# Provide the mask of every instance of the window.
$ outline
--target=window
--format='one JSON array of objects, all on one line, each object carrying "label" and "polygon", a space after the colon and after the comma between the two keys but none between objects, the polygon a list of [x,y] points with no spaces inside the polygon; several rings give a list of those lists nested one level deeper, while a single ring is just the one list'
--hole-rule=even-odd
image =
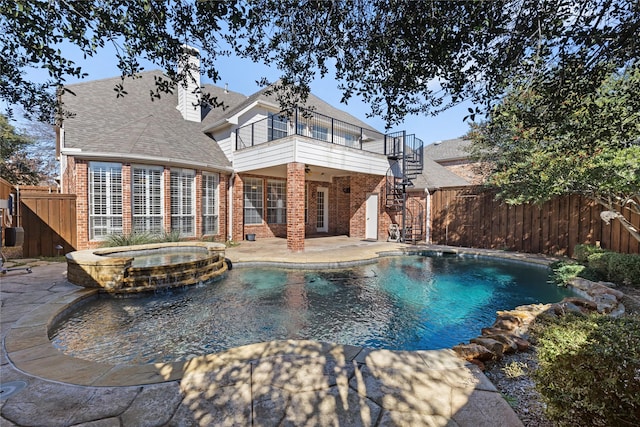
[{"label": "window", "polygon": [[99,240],[110,234],[122,233],[122,168],[121,164],[115,163],[106,163],[90,162],[89,167],[89,235],[91,240],[97,239]]},{"label": "window", "polygon": [[132,166],[132,227],[134,232],[147,232],[157,234],[162,233],[163,229],[163,167]]},{"label": "window", "polygon": [[297,124],[297,134],[303,136],[308,136],[306,123],[300,121],[300,118]]},{"label": "window", "polygon": [[218,208],[219,210],[218,198],[219,174],[203,173],[202,180],[202,235],[214,235],[218,234]]},{"label": "window", "polygon": [[263,216],[263,183],[261,179],[247,178],[244,181],[243,193],[244,191],[244,224],[261,224]]},{"label": "window", "polygon": [[267,184],[267,223],[274,224],[286,224],[286,196],[287,192],[286,187],[286,181],[276,180],[269,180]]},{"label": "window", "polygon": [[346,134],[344,135],[345,141],[345,146],[349,147],[358,148],[359,148],[359,137],[355,135],[351,134]]},{"label": "window", "polygon": [[313,125],[312,130],[312,136],[313,138],[321,140],[328,141],[328,128],[323,126],[315,125]]},{"label": "window", "polygon": [[191,236],[195,235],[195,197],[194,193],[195,183],[195,174],[193,170],[172,169],[170,176],[171,214],[171,230],[179,232],[181,236]]},{"label": "window", "polygon": [[286,116],[281,115],[272,113],[268,113],[268,139],[269,141],[278,139],[286,137],[288,134],[287,127],[288,129],[288,121]]}]

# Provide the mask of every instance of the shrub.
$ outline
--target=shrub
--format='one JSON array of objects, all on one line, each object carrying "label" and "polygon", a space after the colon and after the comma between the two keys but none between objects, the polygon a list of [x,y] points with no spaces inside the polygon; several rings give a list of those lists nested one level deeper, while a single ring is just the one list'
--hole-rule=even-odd
[{"label": "shrub", "polygon": [[574,247],[574,257],[578,262],[583,263],[587,263],[588,257],[593,254],[605,252],[603,248],[593,245],[583,244],[579,244]]},{"label": "shrub", "polygon": [[557,261],[550,266],[551,270],[550,281],[560,286],[565,286],[568,284],[569,280],[575,277],[581,277],[589,280],[596,281],[600,280],[601,278],[597,273],[590,268],[584,265],[572,262],[568,263],[564,261]]},{"label": "shrub", "polygon": [[604,278],[608,277],[609,258],[615,253],[611,252],[603,251],[588,256],[588,266],[599,274]]},{"label": "shrub", "polygon": [[134,232],[129,234],[109,234],[103,244],[103,246],[109,247],[124,246],[132,246],[144,244],[153,243],[157,241],[157,237],[152,234],[148,233],[138,233]]},{"label": "shrub", "polygon": [[640,417],[640,317],[627,316],[616,319],[599,315],[584,316],[568,315],[537,328],[538,369],[533,375],[538,390],[547,404],[547,415],[561,426],[588,425],[603,426],[634,425]]},{"label": "shrub", "polygon": [[621,284],[626,284],[640,286],[640,255],[634,254],[624,254],[612,253],[608,258],[608,266],[607,279],[610,281]]},{"label": "shrub", "polygon": [[163,232],[157,239],[158,242],[178,242],[181,240],[180,233],[178,230],[173,230],[169,232]]}]

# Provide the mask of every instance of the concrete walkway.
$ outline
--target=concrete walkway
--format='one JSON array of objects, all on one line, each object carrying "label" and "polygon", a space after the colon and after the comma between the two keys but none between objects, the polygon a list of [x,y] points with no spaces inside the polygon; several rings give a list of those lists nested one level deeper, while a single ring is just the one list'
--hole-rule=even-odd
[{"label": "concrete walkway", "polygon": [[[32,273],[12,271],[0,276],[2,348],[0,374],[2,389],[0,396],[2,426],[263,426],[289,425],[294,426],[522,426],[514,412],[481,372],[457,358],[450,350],[399,352],[303,341],[283,341],[255,344],[196,358],[184,363],[129,366],[114,366],[75,359],[58,352],[48,341],[47,330],[57,313],[88,292],[65,281],[66,264],[33,266]],[[329,265],[355,262],[408,248],[395,243],[368,242],[342,237],[307,239],[305,253],[289,254],[284,239],[270,239],[242,244],[228,250],[227,255],[236,266],[266,261]]]}]

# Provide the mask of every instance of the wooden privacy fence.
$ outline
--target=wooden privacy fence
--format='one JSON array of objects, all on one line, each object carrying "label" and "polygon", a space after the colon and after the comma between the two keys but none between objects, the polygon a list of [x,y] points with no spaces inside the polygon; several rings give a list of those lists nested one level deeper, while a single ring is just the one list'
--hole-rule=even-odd
[{"label": "wooden privacy fence", "polygon": [[[433,194],[431,207],[432,221],[431,239],[433,243],[482,248],[502,249],[533,253],[541,253],[572,256],[575,245],[581,243],[595,244],[599,242],[604,248],[623,253],[640,253],[640,245],[616,219],[607,224],[599,217],[604,208],[589,199],[576,195],[560,197],[540,205],[527,204],[516,206],[510,206],[495,199],[495,193],[476,188],[439,190]],[[640,229],[640,216],[626,209],[623,214],[632,223]]]},{"label": "wooden privacy fence", "polygon": [[[77,244],[76,227],[76,196],[72,194],[63,194],[31,193],[20,193],[19,199],[20,203],[20,225],[24,230],[23,256],[26,257],[62,255],[75,249]],[[57,245],[63,246],[61,250],[56,249]]]}]

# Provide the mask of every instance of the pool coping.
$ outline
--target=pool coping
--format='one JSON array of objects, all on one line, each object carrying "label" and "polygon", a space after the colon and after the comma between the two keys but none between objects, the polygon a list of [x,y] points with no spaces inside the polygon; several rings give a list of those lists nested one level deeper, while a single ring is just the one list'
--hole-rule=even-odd
[{"label": "pool coping", "polygon": [[[28,313],[13,324],[4,341],[7,357],[16,368],[28,374],[54,381],[84,386],[131,386],[152,384],[179,380],[188,372],[199,366],[219,365],[238,362],[247,362],[283,354],[291,354],[299,356],[330,356],[335,353],[346,354],[355,359],[360,354],[371,350],[363,347],[302,340],[273,341],[251,344],[193,358],[186,361],[140,365],[118,365],[89,361],[64,354],[54,346],[49,337],[49,330],[62,315],[81,301],[98,293],[98,289],[79,289],[57,298]],[[492,250],[430,246],[414,246],[405,249],[377,252],[377,256],[364,259],[329,262],[286,262],[248,261],[234,263],[239,267],[266,266],[306,268],[339,268],[375,262],[383,257],[428,253],[438,253],[480,258],[493,258],[546,266],[558,259],[554,257]]]}]

